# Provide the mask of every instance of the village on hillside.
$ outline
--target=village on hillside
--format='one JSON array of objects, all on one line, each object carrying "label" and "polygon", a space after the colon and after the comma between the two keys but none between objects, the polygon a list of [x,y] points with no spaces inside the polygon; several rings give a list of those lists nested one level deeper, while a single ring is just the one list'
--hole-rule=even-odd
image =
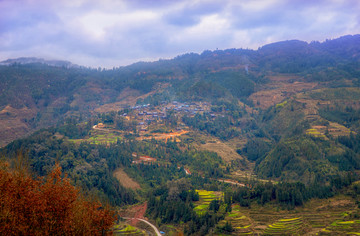
[{"label": "village on hillside", "polygon": [[[130,117],[129,114],[123,114],[124,117],[129,120],[137,120],[139,127],[139,131],[147,131],[150,124],[163,124],[169,117],[169,113],[173,113],[177,117],[188,116],[193,117],[198,113],[202,114],[210,111],[210,104],[206,102],[196,102],[188,103],[184,102],[184,103],[174,101],[170,103],[162,102],[161,105],[155,107],[148,104],[144,105],[140,105],[129,108],[134,111]],[[177,128],[178,131],[184,127],[184,124],[180,123],[180,127]]]},{"label": "village on hillside", "polygon": [[[213,112],[211,109],[211,104],[207,102],[190,102],[192,103],[182,102],[173,101],[169,103],[167,102],[161,102],[161,104],[157,106],[149,105],[151,104],[138,105],[126,108],[124,113],[120,113],[120,116],[129,121],[132,121],[136,123],[136,129],[137,133],[142,134],[146,132],[151,131],[150,126],[155,127],[169,123],[171,119],[177,121],[177,127],[172,130],[172,132],[178,132],[186,129],[186,125],[182,123],[180,118],[185,116],[189,117],[193,117],[197,114],[201,114],[207,113],[213,118],[223,115],[222,112]],[[102,122],[93,127],[96,128],[105,128],[105,126]]]}]

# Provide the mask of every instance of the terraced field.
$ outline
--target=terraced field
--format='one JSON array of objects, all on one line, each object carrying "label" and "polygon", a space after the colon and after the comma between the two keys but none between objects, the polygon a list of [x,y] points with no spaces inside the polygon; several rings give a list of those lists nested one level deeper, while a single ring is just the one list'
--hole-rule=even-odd
[{"label": "terraced field", "polygon": [[360,235],[360,220],[350,220],[348,221],[336,220],[329,226],[323,229],[319,232],[319,235]]},{"label": "terraced field", "polygon": [[236,204],[232,206],[232,211],[227,213],[226,217],[223,221],[219,222],[219,225],[222,226],[227,222],[231,223],[232,226],[234,230],[234,234],[239,235],[249,235],[253,234],[253,226],[252,222],[250,218],[244,214],[244,212],[240,206]]},{"label": "terraced field", "polygon": [[340,195],[329,199],[315,199],[307,202],[305,206],[296,208],[292,210],[287,210],[272,204],[268,204],[264,206],[252,204],[251,208],[246,207],[242,207],[237,204],[232,204],[232,212],[227,213],[225,219],[219,222],[217,226],[224,226],[227,222],[231,223],[234,230],[233,235],[360,235],[360,210],[355,204],[355,200],[347,196]]},{"label": "terraced field", "polygon": [[211,201],[216,200],[220,200],[222,196],[222,192],[211,191],[203,190],[196,190],[196,191],[199,195],[199,201],[195,202],[195,207],[194,209],[197,214],[202,215],[200,214],[204,214],[207,212]]},{"label": "terraced field", "polygon": [[356,133],[354,132],[344,126],[334,122],[329,122],[329,125],[327,126],[312,126],[312,128],[306,130],[306,134],[314,137],[321,138],[325,140],[329,140],[328,139],[325,134],[327,133],[332,136],[336,137],[341,136],[348,136],[352,133],[350,132]]},{"label": "terraced field", "polygon": [[325,139],[327,139],[325,135],[316,129],[312,128],[311,129],[307,129],[306,132],[306,134],[314,137]]},{"label": "terraced field", "polygon": [[303,231],[304,227],[304,223],[302,218],[298,217],[299,218],[281,219],[270,225],[265,229],[264,234],[267,235],[300,235]]}]

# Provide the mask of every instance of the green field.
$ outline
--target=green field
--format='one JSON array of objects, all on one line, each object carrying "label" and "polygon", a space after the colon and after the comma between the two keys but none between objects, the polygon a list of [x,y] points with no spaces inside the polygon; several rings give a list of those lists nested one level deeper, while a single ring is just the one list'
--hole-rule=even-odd
[{"label": "green field", "polygon": [[335,235],[333,234],[340,235],[360,235],[360,220],[350,220],[346,221],[342,220],[335,220],[331,225],[321,230],[320,235]]},{"label": "green field", "polygon": [[97,130],[93,130],[90,136],[82,139],[69,139],[69,141],[71,141],[75,143],[88,142],[94,144],[103,144],[116,143],[117,141],[122,139],[122,137],[119,132],[109,132]]},{"label": "green field", "polygon": [[230,222],[234,230],[234,234],[239,235],[249,235],[253,234],[253,225],[250,218],[249,217],[245,215],[243,210],[239,205],[235,204],[233,205],[232,206],[232,211],[227,213],[224,220],[219,222],[219,225],[222,226],[226,224],[226,222]]},{"label": "green field", "polygon": [[114,227],[114,234],[117,235],[132,235],[134,236],[146,235],[145,232],[137,228],[127,224],[119,224]]},{"label": "green field", "polygon": [[263,206],[253,203],[250,208],[246,207],[242,207],[237,204],[232,204],[232,211],[227,213],[224,220],[219,222],[217,226],[224,226],[227,222],[231,223],[233,230],[232,235],[322,235],[360,235],[360,211],[355,204],[355,200],[349,197],[342,195],[327,199],[315,199],[308,202],[302,207],[298,207],[292,210],[281,209],[276,204],[268,204]]},{"label": "green field", "polygon": [[268,225],[264,232],[267,235],[301,235],[303,228],[304,224],[302,218],[300,217],[296,217],[298,218],[289,218],[281,219],[277,221],[272,224]]},{"label": "green field", "polygon": [[310,129],[307,129],[306,132],[307,135],[314,136],[314,137],[326,139],[326,136],[320,132],[316,129],[312,129],[314,128]]},{"label": "green field", "polygon": [[211,201],[216,200],[220,200],[222,196],[222,192],[211,191],[203,190],[196,190],[196,191],[199,195],[199,201],[195,202],[195,207],[194,209],[197,214],[202,215],[200,214],[205,214],[207,211]]}]

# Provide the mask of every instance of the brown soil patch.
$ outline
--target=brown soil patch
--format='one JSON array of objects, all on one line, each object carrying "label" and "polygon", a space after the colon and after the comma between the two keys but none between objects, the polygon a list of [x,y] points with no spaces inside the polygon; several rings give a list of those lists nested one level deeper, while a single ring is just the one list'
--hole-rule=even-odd
[{"label": "brown soil patch", "polygon": [[290,97],[300,92],[311,90],[315,88],[319,84],[313,83],[302,82],[300,77],[292,75],[279,75],[275,76],[267,76],[271,81],[258,91],[254,93],[249,97],[253,102],[255,106],[260,108],[265,109],[281,102],[285,99]]},{"label": "brown soil patch", "polygon": [[326,127],[328,126],[324,126],[316,125],[317,126],[312,126],[313,129],[317,129],[320,130],[328,128]]},{"label": "brown soil patch", "polygon": [[245,159],[240,155],[233,149],[224,143],[220,142],[221,141],[217,141],[215,142],[209,142],[205,144],[201,144],[199,147],[204,150],[215,152],[225,161],[227,162],[231,162],[231,160],[241,159]]},{"label": "brown soil patch", "polygon": [[141,188],[139,184],[129,177],[123,170],[119,168],[120,169],[115,170],[113,174],[116,179],[126,188],[135,189],[133,190],[139,189]]},{"label": "brown soil patch", "polygon": [[318,105],[319,103],[320,105],[319,100],[308,99],[306,98],[301,98],[304,96],[301,94],[297,96],[296,101],[300,102],[305,104],[305,109],[304,107],[303,111],[306,116],[318,115],[318,109],[319,109]]},{"label": "brown soil patch", "polygon": [[264,230],[269,226],[265,225],[259,225],[255,227],[255,230]]},{"label": "brown soil patch", "polygon": [[117,100],[125,100],[130,97],[136,97],[141,96],[141,94],[138,90],[132,89],[128,87],[123,90],[122,91],[117,98]]},{"label": "brown soil patch", "polygon": [[350,129],[349,129],[344,126],[334,122],[329,122],[330,125],[329,126],[328,130],[329,134],[336,137],[341,136],[349,136],[351,133]]},{"label": "brown soil patch", "polygon": [[126,106],[135,106],[136,103],[138,99],[143,99],[158,92],[160,92],[165,88],[169,86],[169,85],[170,84],[167,83],[163,84],[159,84],[157,89],[154,90],[148,93],[141,95],[141,93],[137,90],[132,89],[130,88],[126,88],[121,92],[117,98],[118,102],[106,104],[99,107],[95,109],[95,112],[103,113],[111,111],[117,111],[122,109]]},{"label": "brown soil patch", "polygon": [[222,67],[218,68],[214,68],[210,71],[213,73],[220,72],[220,71],[233,70],[237,70],[241,69],[245,70],[246,67],[251,68],[251,66],[249,65],[244,64],[240,64],[235,66]]},{"label": "brown soil patch", "polygon": [[168,139],[173,138],[180,136],[189,132],[190,131],[187,131],[183,130],[178,132],[164,133],[155,133],[151,135],[153,136],[144,137],[146,136],[138,137],[137,140],[149,140],[153,139],[153,138],[157,140],[161,140],[165,139],[166,143]]},{"label": "brown soil patch", "polygon": [[279,103],[285,99],[287,97],[283,94],[282,94],[281,90],[271,90],[267,91],[260,91],[253,94],[249,97],[253,102],[256,107],[261,107],[259,108],[265,109],[269,107]]},{"label": "brown soil patch", "polygon": [[331,207],[336,207],[341,206],[339,207],[353,205],[353,202],[349,200],[345,199],[341,200],[332,201],[330,204]]},{"label": "brown soil patch", "polygon": [[354,207],[354,202],[348,199],[342,199],[332,198],[334,199],[330,199],[326,202],[324,202],[319,206],[314,209],[319,210],[328,210],[332,209],[334,210],[338,208],[348,208],[350,209]]},{"label": "brown soil patch", "polygon": [[140,160],[145,161],[156,162],[156,159],[149,156],[143,155],[145,156],[140,156]]},{"label": "brown soil patch", "polygon": [[2,147],[9,143],[15,139],[22,137],[32,131],[24,119],[30,119],[35,116],[36,112],[37,111],[29,109],[26,107],[19,109],[17,109],[10,106],[6,106],[3,110],[0,111],[0,147]]},{"label": "brown soil patch", "polygon": [[[132,218],[136,218],[145,219],[145,217],[144,217],[147,207],[147,202],[144,203],[140,205],[138,205],[132,206],[126,209],[121,210],[119,211],[119,215],[122,217]],[[130,219],[128,223],[133,226],[137,226],[136,225],[139,221],[140,220],[134,219]]]},{"label": "brown soil patch", "polygon": [[137,164],[141,163],[146,164],[150,164],[157,161],[157,159],[149,156],[144,155],[138,156],[138,154],[137,153],[133,153],[132,155],[134,158],[138,158],[137,160],[133,160],[132,163]]},{"label": "brown soil patch", "polygon": [[132,89],[128,88],[125,88],[119,95],[117,98],[118,102],[106,104],[99,107],[95,109],[95,112],[104,113],[104,112],[115,111],[120,110],[124,108],[124,106],[129,106],[127,105],[133,106],[135,105],[137,100],[141,95],[141,93],[137,90]]},{"label": "brown soil patch", "polygon": [[284,82],[289,82],[289,80],[298,80],[299,78],[299,76],[288,74],[282,74],[280,75],[275,75],[267,76],[267,79],[268,77],[271,81]]}]

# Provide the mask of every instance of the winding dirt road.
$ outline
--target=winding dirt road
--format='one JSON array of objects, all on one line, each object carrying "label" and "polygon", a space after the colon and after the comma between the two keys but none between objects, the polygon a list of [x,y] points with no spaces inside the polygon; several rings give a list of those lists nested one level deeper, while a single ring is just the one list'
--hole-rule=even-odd
[{"label": "winding dirt road", "polygon": [[155,232],[157,236],[161,236],[161,233],[160,232],[155,225],[154,225],[148,221],[144,219],[138,218],[134,218],[122,217],[125,219],[133,220],[133,219],[141,221],[147,224],[152,227]]},{"label": "winding dirt road", "polygon": [[148,221],[147,220],[138,218],[138,220],[142,221],[142,222],[146,223],[151,226],[154,230],[157,236],[161,236],[161,234],[155,225],[154,225]]}]

